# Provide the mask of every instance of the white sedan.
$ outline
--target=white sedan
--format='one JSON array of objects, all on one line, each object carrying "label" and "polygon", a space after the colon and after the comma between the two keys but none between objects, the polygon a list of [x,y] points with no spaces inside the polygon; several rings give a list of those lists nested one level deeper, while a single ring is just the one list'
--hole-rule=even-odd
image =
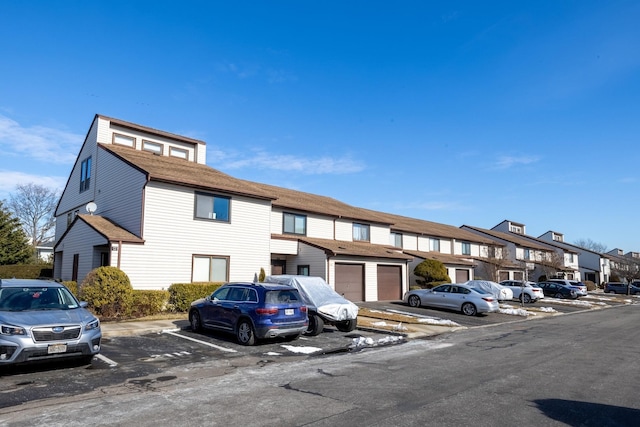
[{"label": "white sedan", "polygon": [[500,282],[501,285],[509,287],[513,292],[514,298],[522,301],[525,303],[531,303],[544,298],[544,294],[541,288],[536,286],[535,282],[523,282],[519,280],[505,280]]}]

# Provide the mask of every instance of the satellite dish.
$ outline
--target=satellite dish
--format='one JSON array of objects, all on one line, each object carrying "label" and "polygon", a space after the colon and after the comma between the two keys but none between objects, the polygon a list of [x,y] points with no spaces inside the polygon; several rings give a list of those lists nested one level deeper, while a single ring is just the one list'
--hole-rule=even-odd
[{"label": "satellite dish", "polygon": [[97,207],[97,205],[93,202],[89,202],[86,206],[85,208],[88,213],[92,215],[96,211]]}]

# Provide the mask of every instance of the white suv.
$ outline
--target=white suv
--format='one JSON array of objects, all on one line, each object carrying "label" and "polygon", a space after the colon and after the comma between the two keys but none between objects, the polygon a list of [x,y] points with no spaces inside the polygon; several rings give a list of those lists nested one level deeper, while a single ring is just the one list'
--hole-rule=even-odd
[{"label": "white suv", "polygon": [[548,279],[547,282],[559,283],[572,289],[575,290],[578,296],[584,296],[588,295],[587,288],[583,283],[577,280],[559,279]]},{"label": "white suv", "polygon": [[524,287],[522,281],[518,280],[505,280],[499,283],[502,285],[509,287],[513,291],[513,295],[515,299],[519,299],[525,303],[529,303],[534,302],[540,299],[544,298],[544,294],[541,288],[537,287],[534,282],[524,282]]}]

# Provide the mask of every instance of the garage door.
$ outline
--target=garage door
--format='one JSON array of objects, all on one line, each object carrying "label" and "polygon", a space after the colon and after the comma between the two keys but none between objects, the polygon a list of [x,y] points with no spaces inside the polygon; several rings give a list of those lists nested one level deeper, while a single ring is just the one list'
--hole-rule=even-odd
[{"label": "garage door", "polygon": [[364,301],[364,265],[360,264],[335,264],[335,287],[336,291],[350,301]]},{"label": "garage door", "polygon": [[456,283],[463,283],[469,281],[469,270],[463,269],[456,269],[455,273],[456,279]]},{"label": "garage door", "polygon": [[378,291],[378,301],[393,300],[398,300],[402,298],[401,291],[402,293],[402,271],[401,266],[390,266],[378,265],[377,270],[378,283],[377,287]]}]

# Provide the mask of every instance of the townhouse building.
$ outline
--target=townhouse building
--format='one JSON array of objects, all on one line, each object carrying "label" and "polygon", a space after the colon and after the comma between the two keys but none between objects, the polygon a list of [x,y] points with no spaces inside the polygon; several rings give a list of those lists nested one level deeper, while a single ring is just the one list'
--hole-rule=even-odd
[{"label": "townhouse building", "polygon": [[499,269],[498,280],[525,280],[538,281],[541,277],[575,279],[580,280],[579,259],[577,251],[563,248],[559,245],[526,235],[526,226],[521,223],[505,220],[491,229],[487,229],[466,225],[460,227],[484,236],[494,238],[506,246],[502,257],[511,261],[512,265]]}]

